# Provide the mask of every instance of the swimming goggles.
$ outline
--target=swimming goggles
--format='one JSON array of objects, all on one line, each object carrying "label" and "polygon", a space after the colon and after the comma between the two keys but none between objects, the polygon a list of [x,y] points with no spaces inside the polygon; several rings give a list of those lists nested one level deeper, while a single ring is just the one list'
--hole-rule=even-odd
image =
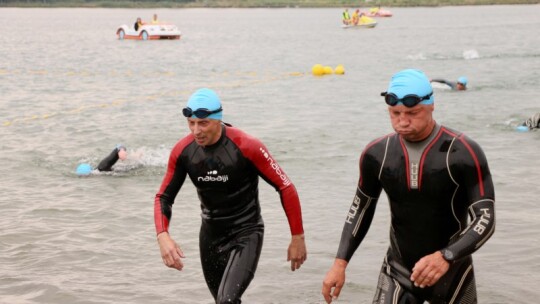
[{"label": "swimming goggles", "polygon": [[193,116],[194,115],[198,118],[204,119],[213,114],[218,113],[222,111],[222,107],[220,105],[220,108],[216,110],[212,110],[212,111],[205,108],[200,108],[194,111],[189,107],[184,108],[182,111],[183,115],[188,118]]},{"label": "swimming goggles", "polygon": [[397,105],[400,102],[407,107],[413,107],[425,100],[428,100],[433,95],[433,91],[427,95],[423,97],[419,97],[418,95],[412,94],[407,95],[400,99],[393,93],[383,92],[380,95],[385,97],[385,101],[388,105],[393,106]]}]

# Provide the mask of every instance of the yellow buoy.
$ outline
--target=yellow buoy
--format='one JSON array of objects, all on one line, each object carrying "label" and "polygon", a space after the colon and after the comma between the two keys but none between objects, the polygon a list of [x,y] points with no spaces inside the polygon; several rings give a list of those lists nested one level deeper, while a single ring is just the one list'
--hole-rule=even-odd
[{"label": "yellow buoy", "polygon": [[333,67],[327,66],[325,66],[324,69],[324,74],[333,74],[334,72],[332,68]]},{"label": "yellow buoy", "polygon": [[312,68],[312,74],[316,76],[322,76],[324,73],[324,69],[322,65],[320,64],[315,64]]},{"label": "yellow buoy", "polygon": [[345,73],[344,66],[340,64],[340,65],[337,66],[334,71],[336,73],[334,74],[343,75]]}]

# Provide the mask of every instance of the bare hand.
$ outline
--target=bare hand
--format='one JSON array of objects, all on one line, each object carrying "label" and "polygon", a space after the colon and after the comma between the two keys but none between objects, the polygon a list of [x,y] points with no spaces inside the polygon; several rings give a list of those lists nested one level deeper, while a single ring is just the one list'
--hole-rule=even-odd
[{"label": "bare hand", "polygon": [[432,286],[447,272],[449,268],[449,264],[442,256],[441,252],[437,251],[435,253],[425,256],[418,261],[413,268],[413,271],[410,278],[414,285],[421,288]]},{"label": "bare hand", "polygon": [[325,278],[323,282],[322,290],[322,294],[327,304],[338,298],[345,281],[345,270],[348,264],[345,260],[340,259],[336,259],[332,267],[327,273]]},{"label": "bare hand", "polygon": [[288,250],[287,261],[291,261],[291,270],[294,271],[300,268],[303,263],[307,260],[307,251],[303,234],[299,235],[293,235]]},{"label": "bare hand", "polygon": [[127,158],[127,150],[126,152],[125,148],[121,148],[118,152],[119,153],[117,153],[120,160],[126,160]]},{"label": "bare hand", "polygon": [[183,264],[180,258],[185,258],[184,254],[177,243],[171,238],[167,232],[163,232],[158,235],[158,242],[160,249],[162,259],[164,263],[167,267],[173,268],[178,270],[182,270]]}]

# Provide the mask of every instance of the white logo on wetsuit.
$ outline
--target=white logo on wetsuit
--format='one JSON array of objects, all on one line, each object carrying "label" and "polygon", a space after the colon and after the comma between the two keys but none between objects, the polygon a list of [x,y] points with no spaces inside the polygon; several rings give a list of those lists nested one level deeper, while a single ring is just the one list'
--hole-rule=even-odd
[{"label": "white logo on wetsuit", "polygon": [[279,166],[272,158],[267,151],[266,151],[261,147],[260,146],[260,150],[263,155],[267,160],[272,168],[281,179],[282,180],[284,185],[287,186],[290,184],[291,184],[291,182],[285,174],[285,173],[282,172],[280,167]]},{"label": "white logo on wetsuit", "polygon": [[480,218],[480,219],[473,229],[475,231],[480,235],[482,235],[484,232],[487,226],[488,224],[489,226],[491,216],[488,208],[483,208],[481,209],[480,209],[483,213]]},{"label": "white logo on wetsuit", "polygon": [[418,182],[419,164],[417,163],[411,162],[410,165],[410,188],[413,189],[418,189]]},{"label": "white logo on wetsuit", "polygon": [[351,206],[348,215],[347,213],[346,223],[351,224],[354,219],[354,218],[356,215],[361,201],[357,194],[355,196],[353,202]]},{"label": "white logo on wetsuit", "polygon": [[211,181],[223,182],[227,182],[228,178],[228,175],[218,175],[218,174],[217,170],[211,170],[213,171],[208,171],[206,176],[197,178],[198,181],[206,182]]}]

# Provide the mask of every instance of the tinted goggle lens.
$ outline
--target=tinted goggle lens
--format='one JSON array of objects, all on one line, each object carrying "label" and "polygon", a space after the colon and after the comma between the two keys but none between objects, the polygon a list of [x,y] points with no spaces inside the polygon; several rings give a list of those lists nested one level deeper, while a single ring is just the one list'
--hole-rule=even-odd
[{"label": "tinted goggle lens", "polygon": [[191,108],[187,107],[182,110],[183,115],[188,118],[192,117],[194,115],[198,118],[204,119],[213,114],[218,113],[222,111],[222,107],[216,110],[212,110],[212,111],[205,108],[200,108],[194,111]]},{"label": "tinted goggle lens", "polygon": [[433,92],[423,97],[420,97],[416,95],[412,94],[404,96],[401,100],[396,95],[392,93],[382,92],[380,96],[384,96],[385,100],[386,103],[391,106],[395,106],[396,105],[400,102],[407,107],[413,107],[415,106],[424,100],[428,100],[432,96]]}]

